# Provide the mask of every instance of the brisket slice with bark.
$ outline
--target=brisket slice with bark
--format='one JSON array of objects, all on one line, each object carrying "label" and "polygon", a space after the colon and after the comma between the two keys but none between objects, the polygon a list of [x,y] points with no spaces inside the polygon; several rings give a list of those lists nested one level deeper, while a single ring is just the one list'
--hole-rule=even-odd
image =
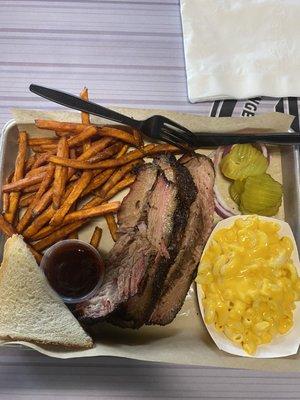
[{"label": "brisket slice with bark", "polygon": [[134,183],[133,183],[129,192],[124,198],[121,206],[117,214],[119,231],[120,234],[125,233],[131,229],[133,229],[142,218],[142,213],[147,211],[145,206],[148,201],[149,194],[152,190],[158,174],[159,169],[157,165],[153,164],[144,164],[139,170],[139,172]]},{"label": "brisket slice with bark", "polygon": [[171,322],[181,308],[191,284],[195,277],[198,265],[203,249],[211,231],[213,225],[214,203],[213,190],[215,174],[213,165],[210,159],[202,155],[195,156],[184,156],[180,161],[189,171],[193,179],[198,191],[197,196],[192,205],[181,244],[175,260],[169,271],[160,297],[153,312],[148,321],[148,324],[154,324],[165,325]]},{"label": "brisket slice with bark", "polygon": [[[178,164],[173,156],[160,156],[154,164],[145,165],[141,170],[135,183],[132,187],[128,195],[123,202],[119,214],[120,236],[109,254],[106,273],[103,284],[97,293],[90,299],[76,306],[76,312],[79,318],[85,322],[100,320],[108,316],[122,304],[133,298],[132,302],[125,305],[121,316],[131,320],[134,326],[139,326],[148,320],[158,297],[170,263],[166,260],[173,260],[173,248],[171,241],[176,235],[177,230],[173,226],[179,222],[185,224],[186,216],[179,214],[181,197],[178,182],[186,178],[183,173],[184,167]],[[138,308],[142,311],[137,317],[136,308],[137,298],[141,299]],[[193,189],[193,179],[188,174],[191,184]]]},{"label": "brisket slice with bark", "polygon": [[127,302],[123,303],[119,309],[109,317],[109,321],[117,325],[125,327],[137,328],[146,323],[152,312],[161,293],[164,281],[173,262],[177,254],[184,230],[188,219],[190,207],[196,197],[196,189],[191,176],[184,166],[178,163],[174,156],[161,156],[153,162],[160,169],[174,191],[172,201],[165,195],[163,186],[149,198],[148,208],[145,219],[142,214],[140,222],[144,224],[145,233],[145,237],[157,251],[154,261],[148,268],[146,272],[144,283],[141,290],[134,296],[129,298]]},{"label": "brisket slice with bark", "polygon": [[148,241],[146,241],[140,233],[137,223],[150,195],[155,189],[156,184],[160,171],[158,167],[151,164],[147,164],[142,166],[134,183],[129,193],[123,200],[119,215],[121,226],[121,233],[117,241],[109,254],[109,260],[106,266],[106,271],[103,283],[98,292],[90,299],[77,305],[75,312],[79,319],[87,323],[95,322],[102,319],[114,311],[119,305],[130,297],[136,294],[142,285],[144,276],[149,264],[152,264],[155,256],[155,252]]}]

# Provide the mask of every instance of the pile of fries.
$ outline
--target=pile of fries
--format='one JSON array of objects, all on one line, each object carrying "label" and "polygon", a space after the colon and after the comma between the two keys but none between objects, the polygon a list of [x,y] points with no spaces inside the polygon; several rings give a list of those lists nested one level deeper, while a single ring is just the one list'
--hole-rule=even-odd
[{"label": "pile of fries", "polygon": [[[22,234],[39,263],[43,252],[54,243],[66,238],[77,238],[79,230],[93,218],[104,215],[113,240],[117,240],[118,231],[114,215],[120,207],[120,201],[109,201],[118,193],[134,183],[137,168],[144,162],[144,157],[152,157],[158,154],[169,152],[178,154],[182,151],[174,146],[163,144],[152,144],[144,145],[141,133],[128,127],[98,126],[92,125],[88,114],[81,113],[82,123],[61,122],[50,120],[36,120],[35,125],[39,128],[53,131],[53,137],[38,137],[30,138],[26,132],[19,132],[19,147],[14,170],[6,179],[2,192],[3,213],[0,217],[0,229],[8,236],[17,233]],[[90,242],[94,247],[98,248],[103,230],[96,226]],[[88,91],[85,87],[80,97],[88,101]]]}]

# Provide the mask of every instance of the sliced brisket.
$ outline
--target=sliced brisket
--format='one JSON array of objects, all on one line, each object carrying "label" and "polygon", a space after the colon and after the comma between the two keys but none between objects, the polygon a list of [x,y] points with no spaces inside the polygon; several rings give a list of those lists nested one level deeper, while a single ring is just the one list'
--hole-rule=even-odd
[{"label": "sliced brisket", "polygon": [[142,225],[138,223],[143,211],[147,206],[148,197],[154,189],[160,169],[152,164],[148,164],[142,166],[135,182],[132,186],[130,192],[123,200],[122,205],[119,211],[120,233],[119,238],[110,252],[103,284],[97,293],[90,299],[76,306],[76,316],[85,322],[90,322],[102,319],[114,311],[119,305],[130,297],[135,295],[141,289],[148,265],[153,263],[156,253],[149,242],[143,238],[142,232]]},{"label": "sliced brisket", "polygon": [[[155,160],[155,164],[160,168],[164,176],[168,181],[168,188],[163,182],[158,180],[156,184],[158,190],[153,191],[149,199],[149,208],[147,211],[147,217],[143,220],[145,228],[145,236],[157,252],[153,264],[149,265],[146,273],[144,289],[140,291],[133,297],[131,297],[108,319],[113,323],[125,327],[137,328],[147,322],[160,296],[163,286],[164,281],[172,264],[177,254],[184,230],[188,219],[190,207],[196,197],[196,189],[191,176],[184,166],[178,163],[173,156],[162,156]],[[170,196],[167,192],[171,187],[174,195]]]},{"label": "sliced brisket", "polygon": [[145,323],[164,325],[172,321],[181,307],[195,274],[204,245],[212,228],[214,207],[213,196],[214,170],[211,161],[205,156],[184,156],[179,162],[172,156],[160,156],[151,164],[147,164],[142,167],[129,193],[124,199],[118,214],[119,238],[109,254],[104,284],[93,298],[77,306],[77,313],[83,321],[105,319],[117,325],[137,328]]},{"label": "sliced brisket", "polygon": [[156,165],[152,164],[144,164],[140,169],[136,179],[131,188],[129,192],[124,198],[122,202],[121,206],[118,212],[118,224],[120,233],[125,232],[136,226],[140,219],[142,219],[141,214],[144,209],[146,210],[145,206],[148,200],[149,195],[157,178],[157,176],[159,169]]},{"label": "sliced brisket", "polygon": [[87,323],[92,321],[101,319],[113,312],[124,300],[136,294],[148,268],[148,264],[152,262],[153,252],[150,245],[140,237],[136,237],[131,233],[127,233],[119,238],[114,247],[110,255],[110,266],[107,267],[104,282],[98,292],[90,299],[77,305],[76,309],[76,313],[79,319]]},{"label": "sliced brisket", "polygon": [[[91,299],[78,305],[76,309],[79,318],[86,321],[91,320],[98,320],[108,316],[119,307],[119,312],[115,314],[112,320],[121,325],[128,324],[137,327],[147,321],[160,295],[163,282],[174,259],[176,246],[173,242],[179,243],[186,223],[189,206],[193,202],[196,190],[191,177],[184,167],[177,162],[173,156],[160,156],[154,164],[148,164],[142,167],[135,182],[128,195],[124,198],[119,214],[120,237],[109,254],[107,266],[107,271],[104,282],[98,293]],[[182,190],[187,181],[190,185],[190,192]],[[185,198],[191,199],[185,208],[183,203]]]},{"label": "sliced brisket", "polygon": [[175,260],[168,272],[161,295],[151,316],[147,324],[156,324],[165,325],[171,322],[181,308],[185,299],[187,293],[196,273],[199,260],[205,244],[211,231],[213,223],[214,205],[213,188],[215,175],[213,166],[210,159],[202,155],[192,156],[184,156],[180,161],[188,170],[192,176],[198,192],[195,200],[192,205],[181,244]]}]

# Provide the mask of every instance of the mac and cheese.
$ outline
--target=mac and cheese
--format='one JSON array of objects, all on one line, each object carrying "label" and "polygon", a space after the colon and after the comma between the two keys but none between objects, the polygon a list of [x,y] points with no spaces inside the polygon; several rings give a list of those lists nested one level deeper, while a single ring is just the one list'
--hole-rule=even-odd
[{"label": "mac and cheese", "polygon": [[244,219],[237,219],[231,227],[218,230],[213,236],[210,244],[202,257],[196,281],[201,284],[204,293],[203,300],[206,324],[213,324],[216,330],[223,333],[232,341],[240,346],[249,354],[255,354],[257,346],[271,342],[275,335],[287,333],[293,325],[293,311],[295,307],[295,301],[299,299],[300,291],[300,280],[292,260],[293,243],[289,237],[280,237],[278,232],[280,228],[279,224],[261,219],[255,216]]}]

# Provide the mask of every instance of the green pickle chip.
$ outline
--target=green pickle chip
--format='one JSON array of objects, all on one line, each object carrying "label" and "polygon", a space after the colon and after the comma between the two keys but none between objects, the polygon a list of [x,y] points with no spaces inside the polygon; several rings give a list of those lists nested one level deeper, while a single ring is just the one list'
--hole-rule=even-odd
[{"label": "green pickle chip", "polygon": [[271,207],[265,209],[260,211],[258,214],[260,215],[267,216],[271,217],[272,216],[276,215],[278,213],[280,205],[279,206]]},{"label": "green pickle chip", "polygon": [[278,182],[273,179],[269,174],[260,174],[262,175],[248,177],[245,181],[244,190],[240,196],[240,208],[242,212],[247,213],[256,213],[261,215],[270,216],[274,215],[277,213],[282,201],[282,185]]},{"label": "green pickle chip", "polygon": [[233,201],[235,201],[239,206],[240,202],[240,197],[244,190],[245,182],[245,180],[236,180],[230,185],[229,189],[229,193]]},{"label": "green pickle chip", "polygon": [[246,178],[250,176],[254,176],[262,174],[266,172],[268,165],[268,161],[266,157],[257,149],[253,146],[249,144],[238,144],[233,146],[229,153],[221,160],[220,164],[220,168],[223,174],[228,178],[235,180],[239,179],[241,180]]}]

